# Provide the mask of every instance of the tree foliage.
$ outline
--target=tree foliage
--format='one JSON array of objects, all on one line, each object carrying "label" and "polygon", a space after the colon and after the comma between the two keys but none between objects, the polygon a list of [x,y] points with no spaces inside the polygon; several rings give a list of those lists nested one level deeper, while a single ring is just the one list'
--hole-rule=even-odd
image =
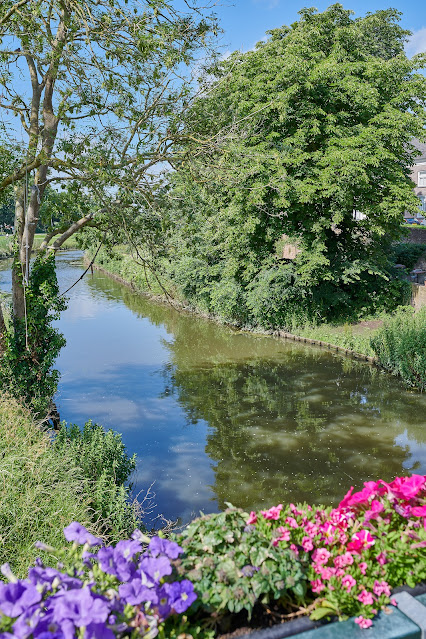
[{"label": "tree foliage", "polygon": [[[240,322],[256,322],[267,326],[288,325],[293,321],[319,320],[349,314],[354,304],[365,311],[401,295],[403,288],[389,269],[389,244],[399,237],[403,211],[418,209],[409,172],[416,151],[411,142],[413,137],[424,137],[426,93],[426,78],[415,71],[426,66],[424,54],[408,59],[403,48],[409,33],[399,26],[400,13],[391,9],[357,18],[337,3],[321,14],[314,9],[302,9],[299,22],[269,32],[269,37],[247,53],[236,52],[210,69],[204,78],[203,93],[188,114],[187,126],[192,138],[171,189],[171,200],[176,210],[173,222],[174,253],[171,263],[172,274],[185,296],[212,312]],[[283,234],[301,250],[293,263],[280,259],[277,248]],[[363,212],[362,219],[355,219],[354,211]]]},{"label": "tree foliage", "polygon": [[[0,109],[3,115],[2,144],[8,154],[0,160],[0,202],[13,191],[15,203],[15,257],[12,275],[14,321],[16,332],[30,310],[27,306],[31,275],[30,257],[36,229],[41,217],[47,233],[41,248],[58,248],[72,235],[89,226],[108,230],[127,219],[130,223],[142,207],[149,207],[159,178],[172,154],[173,143],[182,128],[175,114],[187,108],[193,79],[200,55],[205,57],[211,34],[216,31],[215,20],[196,6],[181,13],[167,0],[4,0],[0,7]],[[57,189],[65,185],[65,196]]]}]

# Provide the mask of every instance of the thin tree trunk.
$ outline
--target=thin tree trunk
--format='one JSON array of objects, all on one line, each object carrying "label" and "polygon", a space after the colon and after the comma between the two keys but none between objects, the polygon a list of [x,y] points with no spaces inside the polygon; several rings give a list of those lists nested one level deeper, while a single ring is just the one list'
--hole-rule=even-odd
[{"label": "thin tree trunk", "polygon": [[24,197],[24,186],[21,184],[15,187],[15,221],[14,234],[15,254],[12,269],[12,293],[13,319],[24,319],[25,315],[25,297],[24,293],[21,260],[21,255],[25,222]]}]

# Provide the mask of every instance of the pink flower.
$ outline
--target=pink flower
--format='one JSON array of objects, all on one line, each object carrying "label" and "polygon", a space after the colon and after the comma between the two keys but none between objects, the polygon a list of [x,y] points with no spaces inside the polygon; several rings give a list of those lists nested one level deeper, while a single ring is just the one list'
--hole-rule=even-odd
[{"label": "pink flower", "polygon": [[350,591],[356,584],[357,583],[355,579],[350,575],[345,575],[342,579],[342,587],[346,588],[347,592],[351,592]]},{"label": "pink flower", "polygon": [[318,564],[326,564],[330,558],[331,554],[327,549],[323,548],[320,548],[315,550],[312,556],[312,561]]},{"label": "pink flower", "polygon": [[360,602],[365,605],[370,605],[374,603],[373,594],[365,590],[363,590],[357,597]]},{"label": "pink flower", "polygon": [[296,516],[300,516],[304,514],[305,512],[306,511],[300,510],[299,511],[293,503],[290,503],[289,506],[292,513]]},{"label": "pink flower", "polygon": [[280,504],[279,505],[275,507],[271,507],[268,511],[261,511],[262,514],[265,519],[272,520],[278,520],[280,516],[280,513],[284,505]]},{"label": "pink flower", "polygon": [[380,565],[384,566],[387,562],[387,558],[385,553],[383,552],[382,552],[378,555],[377,554],[376,559]]},{"label": "pink flower", "polygon": [[351,538],[351,542],[348,544],[347,549],[349,551],[353,551],[357,553],[374,545],[375,541],[371,534],[366,530],[362,530],[353,534]]},{"label": "pink flower", "polygon": [[396,607],[398,604],[396,600],[396,598],[395,600],[394,598],[390,600],[390,604]]},{"label": "pink flower", "polygon": [[388,597],[390,597],[391,591],[389,585],[386,581],[382,581],[380,582],[376,580],[374,584],[373,591],[376,596],[381,596],[379,595],[384,594]]},{"label": "pink flower", "polygon": [[338,533],[338,538],[339,542],[341,545],[345,545],[347,543],[348,539],[348,535],[341,530],[339,530]]},{"label": "pink flower", "polygon": [[366,573],[367,568],[367,564],[364,562],[360,562],[362,563],[359,563],[358,567],[362,574],[365,575]]},{"label": "pink flower", "polygon": [[305,531],[309,537],[315,537],[318,533],[318,526],[316,525],[312,522],[308,522],[304,525]]},{"label": "pink flower", "polygon": [[373,624],[373,623],[371,619],[367,619],[362,616],[361,616],[354,618],[355,623],[358,624],[360,628],[365,629],[370,628]]},{"label": "pink flower", "polygon": [[290,527],[295,529],[299,527],[299,526],[297,522],[294,518],[289,516],[289,517],[286,518],[285,523],[289,525]]},{"label": "pink flower", "polygon": [[354,561],[353,556],[348,552],[347,552],[342,555],[337,556],[334,560],[334,565],[338,568],[343,568],[349,565],[352,565]]},{"label": "pink flower", "polygon": [[374,519],[378,517],[380,513],[384,510],[384,507],[382,503],[374,499],[371,503],[370,510],[367,510],[365,514],[365,521],[369,521],[370,519]]},{"label": "pink flower", "polygon": [[251,525],[256,523],[257,521],[257,516],[255,511],[251,511],[249,517],[247,521],[247,525]]},{"label": "pink flower", "polygon": [[272,545],[277,546],[279,541],[289,541],[290,537],[290,531],[282,526],[281,526],[276,530],[279,534],[274,540],[273,538]]},{"label": "pink flower", "polygon": [[381,480],[377,482],[364,482],[365,487],[362,491],[352,494],[353,488],[352,486],[339,505],[339,509],[347,508],[356,505],[367,504],[370,498],[375,496],[379,491]]},{"label": "pink flower", "polygon": [[301,544],[304,551],[307,552],[311,551],[313,549],[313,545],[312,541],[310,537],[304,537],[302,540],[302,544]]},{"label": "pink flower", "polygon": [[326,523],[319,527],[323,537],[326,544],[331,544],[334,540],[334,535],[336,531],[336,527],[332,525],[331,521]]},{"label": "pink flower", "polygon": [[394,481],[389,484],[383,483],[393,495],[399,499],[409,500],[416,496],[424,487],[426,480],[426,476],[413,474],[411,477],[397,477]]},{"label": "pink flower", "polygon": [[326,588],[325,587],[325,586],[320,579],[316,579],[318,580],[311,581],[311,587],[313,592],[318,594],[319,593]]},{"label": "pink flower", "polygon": [[299,551],[296,545],[292,543],[290,546],[290,548],[296,555],[297,556],[299,555]]},{"label": "pink flower", "polygon": [[426,517],[426,504],[423,506],[417,506],[412,508],[411,510],[411,514],[414,516],[418,517],[422,517],[422,516]]}]

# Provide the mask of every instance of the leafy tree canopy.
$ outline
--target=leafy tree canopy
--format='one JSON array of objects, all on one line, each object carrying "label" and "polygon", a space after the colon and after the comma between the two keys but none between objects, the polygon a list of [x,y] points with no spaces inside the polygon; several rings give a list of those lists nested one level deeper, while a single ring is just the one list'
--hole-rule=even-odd
[{"label": "leafy tree canopy", "polygon": [[[265,324],[280,324],[294,309],[309,308],[310,317],[322,318],[347,311],[355,290],[361,307],[377,297],[378,276],[388,278],[387,246],[400,235],[402,212],[418,210],[409,173],[416,151],[411,143],[412,137],[425,137],[426,78],[416,71],[426,66],[425,54],[408,59],[403,49],[409,33],[399,26],[400,13],[391,9],[356,18],[339,4],[334,4],[321,14],[315,9],[302,9],[299,22],[270,31],[267,38],[247,53],[236,52],[212,67],[205,76],[201,96],[188,114],[187,125],[192,137],[172,190],[176,209],[174,275],[186,295],[204,303],[209,310],[242,321],[257,319]],[[293,264],[277,261],[276,245],[284,233],[302,250]],[[356,221],[353,211],[361,211],[365,217]]]}]

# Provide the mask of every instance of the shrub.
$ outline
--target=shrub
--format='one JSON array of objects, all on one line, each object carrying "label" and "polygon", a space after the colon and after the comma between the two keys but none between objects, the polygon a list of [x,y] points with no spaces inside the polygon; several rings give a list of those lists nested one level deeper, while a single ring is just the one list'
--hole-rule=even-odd
[{"label": "shrub", "polygon": [[55,256],[51,251],[50,254],[41,253],[36,257],[32,266],[28,285],[25,289],[26,311],[26,321],[15,318],[14,326],[10,325],[5,335],[5,351],[2,357],[0,369],[0,385],[18,399],[23,399],[31,409],[36,418],[44,419],[49,411],[50,402],[57,389],[59,372],[52,367],[61,349],[66,343],[62,334],[51,325],[53,321],[59,319],[60,312],[66,308],[65,298],[59,296],[59,291],[55,269]]},{"label": "shrub", "polygon": [[88,486],[87,494],[93,517],[98,523],[104,535],[112,541],[116,541],[129,535],[140,523],[140,519],[137,505],[129,502],[130,487],[125,485],[136,466],[136,454],[130,458],[127,454],[120,434],[116,433],[111,430],[105,432],[102,426],[88,421],[81,430],[77,425],[62,424],[59,432],[53,442],[53,448],[59,456],[65,453],[82,470],[82,477]]},{"label": "shrub", "polygon": [[399,310],[394,317],[388,320],[371,341],[371,345],[379,360],[381,365],[395,375],[400,375],[406,383],[426,391],[426,308],[422,308],[416,313],[410,308],[404,308]]},{"label": "shrub", "polygon": [[421,256],[426,254],[426,244],[420,244],[406,243],[402,242],[397,244],[392,247],[392,255],[394,262],[405,265],[408,270],[412,270]]},{"label": "shrub", "polygon": [[196,591],[199,596],[195,609],[200,608],[210,612],[215,611],[236,613],[246,609],[250,618],[254,605],[258,602],[267,603],[273,601],[283,602],[294,600],[302,603],[306,590],[306,577],[302,566],[292,550],[277,549],[272,546],[269,531],[247,525],[247,514],[229,505],[225,512],[219,514],[203,516],[191,523],[177,539],[185,551],[179,570],[194,582]]},{"label": "shrub", "polygon": [[[150,541],[137,529],[128,541],[119,541],[116,546],[103,546],[102,540],[89,533],[81,524],[74,522],[64,529],[66,540],[74,542],[71,548],[54,549],[40,543],[38,547],[55,553],[59,561],[56,568],[46,567],[40,559],[28,574],[28,578],[17,581],[8,565],[1,567],[10,580],[9,584],[0,584],[0,630],[6,631],[1,637],[83,637],[87,639],[137,636],[153,639],[161,628],[163,623],[170,615],[183,613],[196,598],[192,583],[186,579],[178,581],[173,573],[172,561],[177,558],[182,549],[175,543],[154,536]],[[63,567],[69,565],[69,570]]]}]

